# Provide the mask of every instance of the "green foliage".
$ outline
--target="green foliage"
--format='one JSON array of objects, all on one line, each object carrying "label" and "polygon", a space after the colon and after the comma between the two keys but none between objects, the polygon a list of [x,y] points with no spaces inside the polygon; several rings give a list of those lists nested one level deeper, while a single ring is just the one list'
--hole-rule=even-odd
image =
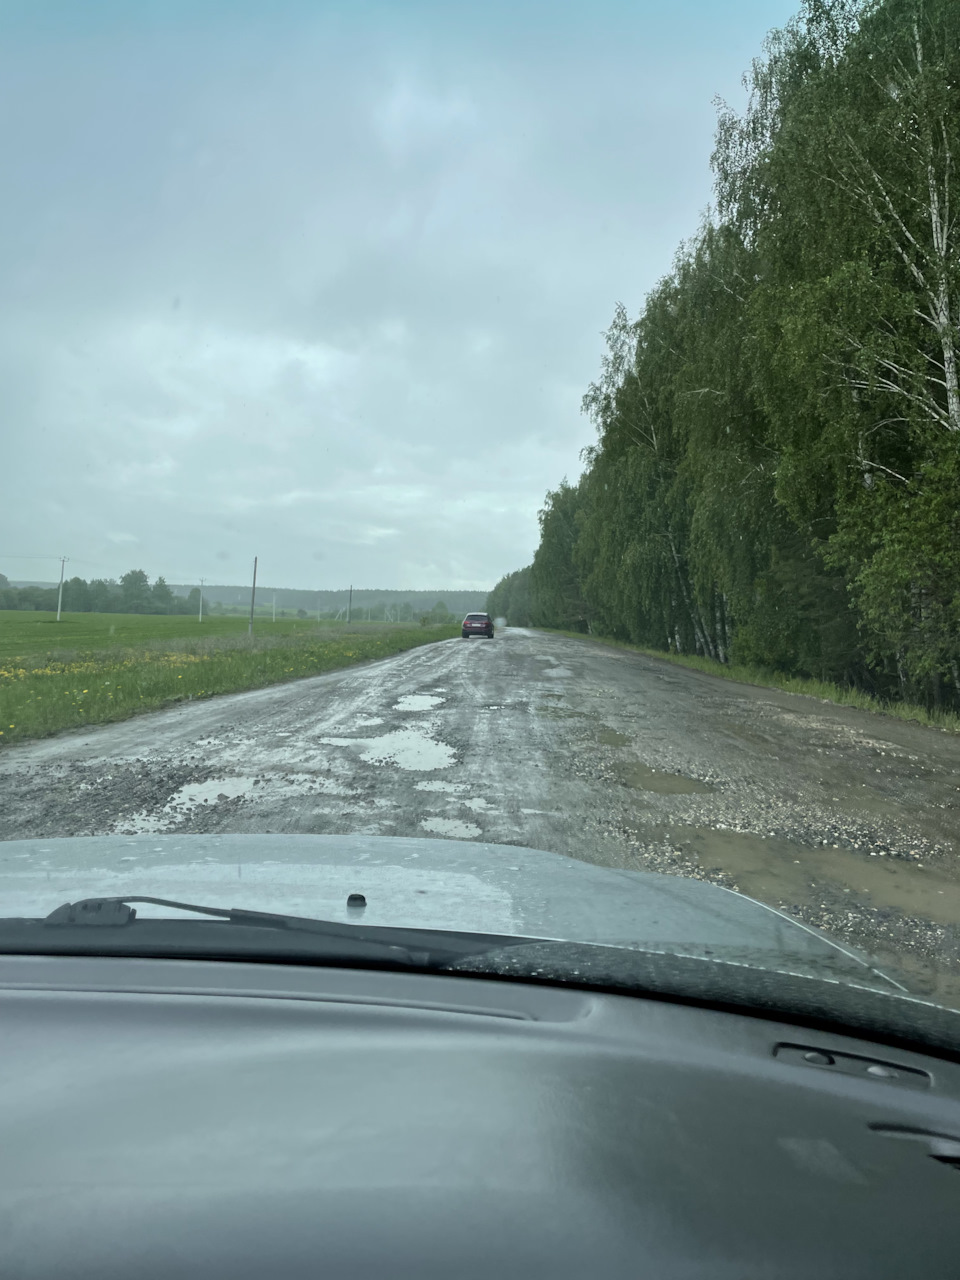
[{"label": "green foliage", "polygon": [[531,567],[528,566],[507,575],[499,581],[487,597],[486,611],[493,619],[504,618],[509,626],[528,627],[533,623],[531,584]]},{"label": "green foliage", "polygon": [[[97,579],[88,582],[77,576],[65,580],[63,586],[62,609],[71,613],[184,614],[198,611],[199,599],[190,604],[196,592],[186,599],[174,594],[161,575],[152,586],[143,570],[131,570],[117,583],[111,580]],[[48,611],[57,609],[58,587],[34,587],[12,588],[4,577],[0,585],[0,610]]]},{"label": "green foliage", "polygon": [[453,616],[444,601],[439,600],[425,616],[429,624],[446,625],[452,622]]},{"label": "green foliage", "polygon": [[583,401],[599,435],[579,484],[548,493],[530,577],[533,620],[543,625],[593,631],[674,653],[738,661],[939,707],[960,705],[960,262],[956,237],[960,197],[960,6],[953,0],[805,0],[798,18],[770,36],[745,81],[751,97],[743,115],[722,108],[714,153],[718,211],[678,253],[672,272],[654,288],[635,322],[617,306],[598,380]]},{"label": "green foliage", "polygon": [[574,553],[578,538],[578,515],[581,499],[580,491],[572,487],[564,480],[556,491],[547,493],[544,506],[539,514],[541,538],[529,575],[530,609],[533,620],[539,625],[589,631],[588,611],[582,591]]}]

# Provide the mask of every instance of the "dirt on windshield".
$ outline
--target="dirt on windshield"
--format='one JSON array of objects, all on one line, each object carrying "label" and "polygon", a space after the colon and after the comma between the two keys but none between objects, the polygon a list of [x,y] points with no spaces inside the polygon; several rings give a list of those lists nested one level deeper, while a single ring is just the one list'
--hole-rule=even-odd
[{"label": "dirt on windshield", "polygon": [[451,640],[359,668],[250,693],[182,705],[169,711],[4,750],[0,757],[0,838],[148,832],[304,832],[437,836],[543,848],[600,864],[691,876],[734,888],[862,949],[907,976],[912,990],[960,1005],[960,739],[936,730],[765,688],[736,684],[594,642],[509,629],[493,639]]}]

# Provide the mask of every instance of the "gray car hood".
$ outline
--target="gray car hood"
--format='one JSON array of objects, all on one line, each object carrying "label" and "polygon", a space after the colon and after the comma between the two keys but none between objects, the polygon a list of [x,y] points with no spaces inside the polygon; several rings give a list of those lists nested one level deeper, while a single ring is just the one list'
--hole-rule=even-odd
[{"label": "gray car hood", "polygon": [[[266,835],[113,836],[3,842],[0,846],[0,917],[43,917],[62,903],[89,897],[135,895],[163,897],[222,907],[239,907],[363,924],[506,934],[708,957],[808,976],[828,977],[902,990],[865,957],[773,909],[729,890],[692,879],[601,867],[552,853],[510,846],[426,838],[393,838],[357,835]],[[350,893],[363,893],[368,904],[360,914],[346,905]],[[140,916],[171,914],[162,908],[140,907]]]}]

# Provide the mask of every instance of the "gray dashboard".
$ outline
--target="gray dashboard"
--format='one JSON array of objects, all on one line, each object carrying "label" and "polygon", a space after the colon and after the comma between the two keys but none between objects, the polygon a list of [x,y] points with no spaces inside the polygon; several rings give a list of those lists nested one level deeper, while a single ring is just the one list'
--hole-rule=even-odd
[{"label": "gray dashboard", "polygon": [[490,1277],[819,1277],[956,1276],[960,1245],[960,1067],[950,1061],[763,1019],[635,997],[466,977],[222,962],[0,956],[0,1274],[30,1280],[70,1277]]}]

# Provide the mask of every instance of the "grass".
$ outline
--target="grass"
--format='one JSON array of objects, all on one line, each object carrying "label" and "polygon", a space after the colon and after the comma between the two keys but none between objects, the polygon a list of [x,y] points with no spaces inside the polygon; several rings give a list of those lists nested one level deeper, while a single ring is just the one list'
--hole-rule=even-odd
[{"label": "grass", "polygon": [[195,619],[163,616],[74,614],[56,624],[54,615],[0,612],[0,746],[56,733],[66,729],[115,721],[177,702],[262,687],[345,667],[458,635],[459,628],[356,623],[319,625],[301,620],[255,621],[253,639],[248,638],[246,620],[214,617],[200,625]]},{"label": "grass", "polygon": [[[0,660],[34,654],[52,655],[113,648],[138,647],[145,643],[247,636],[248,621],[247,617],[208,615],[201,624],[194,616],[77,613],[63,614],[61,622],[57,624],[55,612],[22,611],[0,611]],[[254,621],[255,637],[317,634],[317,620],[279,619],[275,622],[258,615]],[[346,624],[325,622],[322,629],[342,633]]]},{"label": "grass", "polygon": [[581,632],[561,631],[566,636],[624,649],[732,681],[771,688],[873,713],[886,715],[960,735],[960,716],[950,712],[935,712],[917,704],[884,701],[862,691],[819,679],[793,676],[765,668],[733,663],[726,664],[696,655],[680,655],[652,649],[605,637],[589,636]]}]

